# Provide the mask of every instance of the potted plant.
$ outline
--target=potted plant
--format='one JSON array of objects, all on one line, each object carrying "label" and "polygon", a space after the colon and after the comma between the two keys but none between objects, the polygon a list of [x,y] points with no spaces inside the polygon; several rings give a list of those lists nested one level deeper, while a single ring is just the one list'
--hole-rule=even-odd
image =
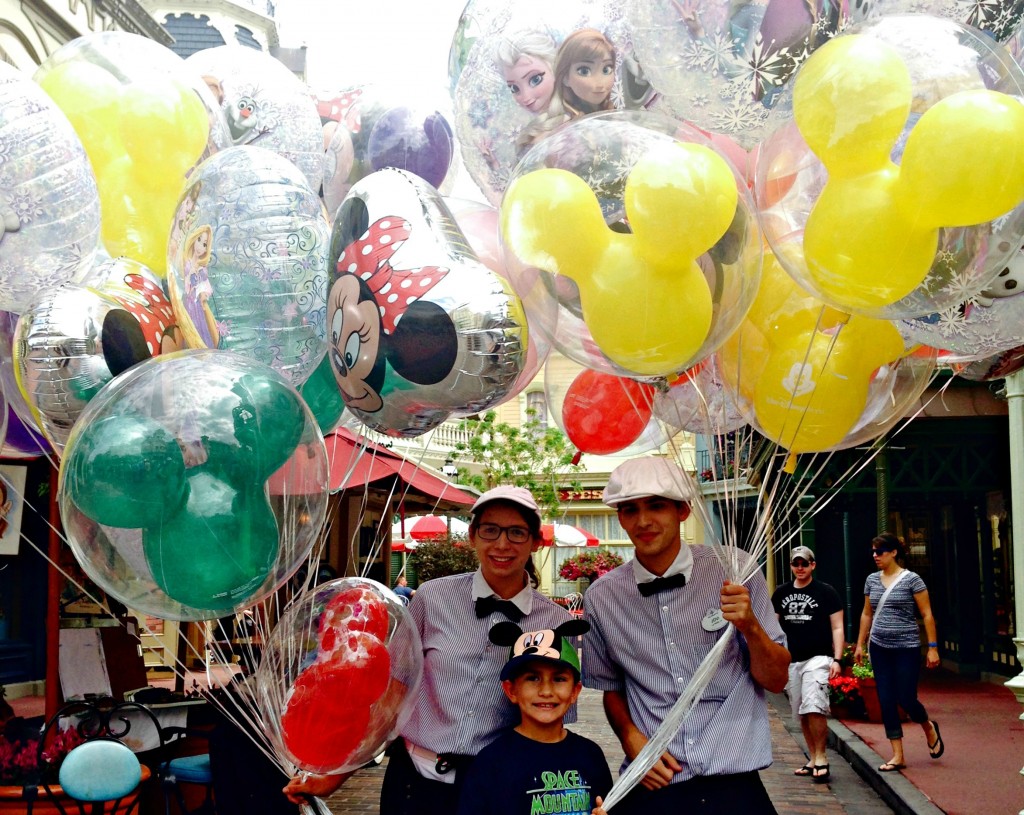
[{"label": "potted plant", "polygon": [[863,701],[860,680],[852,676],[842,675],[829,679],[830,695],[830,706],[835,717],[841,719],[859,717],[863,709]]},{"label": "potted plant", "polygon": [[561,564],[559,575],[563,580],[572,581],[586,580],[592,582],[623,563],[623,557],[607,550],[599,549],[594,551],[586,551],[568,558]]}]

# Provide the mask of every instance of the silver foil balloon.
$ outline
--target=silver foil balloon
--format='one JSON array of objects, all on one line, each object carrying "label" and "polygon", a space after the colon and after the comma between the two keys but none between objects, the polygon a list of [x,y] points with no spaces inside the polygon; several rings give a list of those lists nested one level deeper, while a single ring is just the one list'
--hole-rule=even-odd
[{"label": "silver foil balloon", "polygon": [[114,376],[105,357],[101,339],[104,322],[109,312],[120,309],[117,304],[88,289],[72,285],[67,285],[36,300],[19,318],[14,334],[13,359],[18,382],[40,428],[59,454],[63,449],[73,426],[92,397]]},{"label": "silver foil balloon", "polygon": [[188,347],[230,350],[274,368],[296,386],[305,381],[323,357],[326,269],[329,228],[320,200],[298,169],[287,159],[260,147],[249,146],[224,149],[199,166],[179,201],[168,247],[168,290],[177,320]]},{"label": "silver foil balloon", "polygon": [[95,177],[83,147],[70,122],[40,86],[13,67],[0,62],[0,309],[21,313],[35,296],[67,282],[90,267],[100,242],[100,206]]},{"label": "silver foil balloon", "polygon": [[528,340],[525,310],[509,284],[478,260],[438,192],[426,182],[408,172],[391,168],[378,171],[355,183],[335,218],[330,247],[331,287],[328,294],[327,333],[329,359],[347,407],[370,428],[396,436],[417,436],[435,427],[455,412],[474,413],[498,404],[510,395],[525,363]]}]

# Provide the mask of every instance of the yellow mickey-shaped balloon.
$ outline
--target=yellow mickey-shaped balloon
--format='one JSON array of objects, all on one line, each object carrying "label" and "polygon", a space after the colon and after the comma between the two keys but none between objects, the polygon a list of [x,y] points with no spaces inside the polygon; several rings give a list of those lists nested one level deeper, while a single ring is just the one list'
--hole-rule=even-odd
[{"label": "yellow mickey-shaped balloon", "polygon": [[898,359],[905,354],[903,339],[890,322],[854,316],[836,331],[796,332],[776,344],[769,355],[757,386],[754,406],[758,422],[765,434],[792,452],[820,452],[836,446],[848,435],[865,410],[873,371]]},{"label": "yellow mickey-shaped balloon", "polygon": [[904,357],[904,343],[891,322],[849,315],[828,307],[799,287],[782,269],[770,251],[765,253],[759,292],[738,331],[723,344],[718,356],[718,367],[724,379],[745,404],[753,404],[759,431],[793,452],[818,452],[836,446],[848,435],[866,408],[868,392],[875,369]]},{"label": "yellow mickey-shaped balloon", "polygon": [[897,50],[881,40],[864,34],[838,37],[815,52],[800,69],[793,86],[794,119],[807,144],[827,168],[829,177],[805,224],[803,251],[808,273],[817,291],[827,300],[850,310],[876,311],[899,301],[921,285],[935,261],[939,228],[981,224],[1015,208],[1024,198],[1024,153],[1019,134],[1024,131],[1024,105],[1008,95],[986,90],[961,91],[940,101],[925,112],[909,132],[899,168],[889,159],[910,114],[913,88],[907,68]]},{"label": "yellow mickey-shaped balloon", "polygon": [[625,210],[631,234],[615,233],[605,224],[598,201],[587,183],[571,172],[555,169],[535,170],[517,179],[508,189],[501,207],[502,231],[507,247],[523,262],[573,279],[579,288],[584,322],[601,351],[618,366],[641,375],[668,375],[689,365],[709,335],[713,313],[712,294],[696,260],[724,235],[735,215],[738,201],[737,183],[727,163],[711,149],[697,144],[672,142],[650,149],[631,170],[625,188]]},{"label": "yellow mickey-shaped balloon", "polygon": [[955,93],[939,101],[925,113],[909,133],[900,171],[904,208],[915,215],[923,225],[931,226],[968,225],[991,220],[1016,207],[1024,197],[1024,104],[1015,97],[989,90],[974,90]]},{"label": "yellow mickey-shaped balloon", "polygon": [[794,119],[807,144],[828,168],[830,179],[855,177],[891,166],[890,153],[910,113],[912,84],[908,69],[897,51],[882,40],[863,36],[845,36],[831,40],[815,51],[798,73],[793,90],[793,111]]}]

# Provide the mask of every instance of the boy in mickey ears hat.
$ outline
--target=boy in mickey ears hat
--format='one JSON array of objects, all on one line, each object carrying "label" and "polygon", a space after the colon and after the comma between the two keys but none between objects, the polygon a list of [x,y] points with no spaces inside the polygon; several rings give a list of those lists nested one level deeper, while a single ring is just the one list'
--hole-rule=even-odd
[{"label": "boy in mickey ears hat", "polygon": [[540,811],[569,815],[606,815],[600,804],[613,782],[601,748],[594,742],[565,729],[562,719],[581,693],[580,662],[574,639],[591,628],[588,622],[576,618],[551,629],[524,632],[516,622],[501,622],[490,628],[489,637],[493,644],[512,647],[499,677],[506,699],[519,708],[521,721],[480,752],[470,768],[461,793],[458,815],[531,815]]},{"label": "boy in mickey ears hat", "polygon": [[613,471],[603,495],[635,547],[635,558],[598,579],[584,595],[585,616],[593,628],[585,638],[584,685],[604,692],[604,709],[626,755],[623,768],[632,762],[659,726],[702,662],[731,624],[737,629],[705,691],[659,760],[615,809],[616,814],[699,811],[704,815],[770,815],[776,812],[757,772],[772,763],[771,742],[764,690],[780,692],[787,682],[790,657],[761,572],[755,572],[745,586],[729,582],[717,553],[710,546],[682,544],[679,530],[697,496],[691,479],[675,464],[663,458],[643,457],[624,462]]}]

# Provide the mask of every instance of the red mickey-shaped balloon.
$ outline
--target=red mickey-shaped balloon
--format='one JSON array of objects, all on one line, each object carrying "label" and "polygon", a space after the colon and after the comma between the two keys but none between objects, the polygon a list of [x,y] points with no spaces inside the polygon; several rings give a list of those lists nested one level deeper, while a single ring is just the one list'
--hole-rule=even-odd
[{"label": "red mickey-shaped balloon", "polygon": [[363,586],[357,586],[340,591],[334,595],[325,606],[319,625],[319,640],[321,650],[327,652],[335,651],[339,637],[351,631],[364,631],[382,641],[386,641],[389,629],[389,613],[385,602],[370,588]]},{"label": "red mickey-shaped balloon", "polygon": [[363,739],[370,722],[370,708],[368,704],[347,706],[339,710],[341,698],[331,698],[332,691],[322,681],[325,666],[317,663],[302,673],[296,680],[281,719],[282,734],[285,746],[298,765],[312,772],[330,772],[345,765],[348,758]]}]

